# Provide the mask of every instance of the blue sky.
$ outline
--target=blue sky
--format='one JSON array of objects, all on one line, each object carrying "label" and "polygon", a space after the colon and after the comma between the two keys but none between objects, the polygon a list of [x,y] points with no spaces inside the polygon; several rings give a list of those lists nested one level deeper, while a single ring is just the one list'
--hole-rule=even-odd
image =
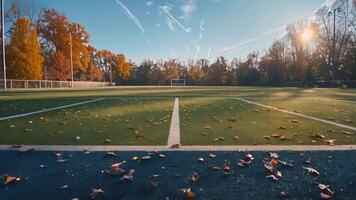
[{"label": "blue sky", "polygon": [[70,20],[84,25],[91,36],[91,43],[98,49],[106,48],[116,53],[122,53],[135,62],[141,62],[144,58],[159,59],[175,58],[184,59],[207,58],[222,55],[230,59],[235,57],[243,58],[251,51],[268,47],[274,39],[283,34],[283,27],[292,22],[311,16],[313,12],[323,4],[326,0],[173,0],[70,0],[35,0],[44,6],[54,8],[68,16]]}]

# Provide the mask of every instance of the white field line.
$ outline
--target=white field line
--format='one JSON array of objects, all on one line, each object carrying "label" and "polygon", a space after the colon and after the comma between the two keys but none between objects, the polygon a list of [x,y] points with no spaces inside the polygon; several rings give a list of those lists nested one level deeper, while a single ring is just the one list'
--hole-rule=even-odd
[{"label": "white field line", "polygon": [[294,115],[305,118],[320,122],[336,126],[347,129],[354,131],[356,131],[356,127],[354,127],[338,123],[322,119],[316,117],[310,116],[303,114],[289,111],[274,107],[261,104],[246,100],[240,98],[236,98],[239,100],[246,103],[256,105],[262,107],[279,111],[285,113],[289,114]]},{"label": "white field line", "polygon": [[24,146],[20,148],[15,148],[10,145],[0,145],[0,151],[24,151],[32,149],[36,151],[91,151],[95,152],[116,151],[144,151],[148,152],[159,151],[181,151],[185,152],[204,151],[260,151],[264,152],[273,151],[293,151],[297,152],[310,151],[356,151],[356,145],[337,145],[333,146],[323,145],[246,145],[224,146],[182,146],[178,149],[173,149],[167,146],[119,146],[121,145],[113,146],[100,146],[78,145],[32,145]]},{"label": "white field line", "polygon": [[95,102],[103,100],[105,98],[99,98],[101,99],[97,99],[81,102],[72,104],[61,106],[51,108],[47,109],[45,109],[37,111],[26,113],[16,115],[5,117],[0,118],[0,121],[11,119],[22,117],[23,117],[36,114],[47,112],[55,110],[59,110],[62,109],[76,106],[86,104]]},{"label": "white field line", "polygon": [[175,99],[172,116],[169,133],[167,144],[168,147],[172,147],[171,146],[176,144],[180,144],[180,128],[179,111],[179,100],[180,99],[176,98]]}]

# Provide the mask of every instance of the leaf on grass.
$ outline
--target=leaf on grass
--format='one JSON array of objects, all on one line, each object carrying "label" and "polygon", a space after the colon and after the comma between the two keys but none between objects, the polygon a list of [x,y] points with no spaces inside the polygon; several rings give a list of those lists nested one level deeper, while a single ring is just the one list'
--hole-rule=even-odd
[{"label": "leaf on grass", "polygon": [[325,136],[319,132],[317,131],[313,131],[315,132],[312,132],[310,136],[313,138],[325,138]]},{"label": "leaf on grass", "polygon": [[319,175],[320,173],[316,170],[314,168],[308,167],[303,167],[303,169],[307,170],[309,174],[314,175]]},{"label": "leaf on grass", "polygon": [[326,144],[331,146],[335,146],[336,139],[331,139],[333,140],[325,140],[325,142]]},{"label": "leaf on grass", "polygon": [[350,136],[354,134],[353,133],[348,131],[344,131],[343,129],[342,133]]},{"label": "leaf on grass", "polygon": [[90,199],[95,199],[98,195],[102,194],[106,194],[105,193],[102,189],[98,188],[100,189],[93,188],[91,193],[88,195],[92,198]]},{"label": "leaf on grass", "polygon": [[176,149],[181,147],[181,144],[174,144],[170,147],[173,149]]}]

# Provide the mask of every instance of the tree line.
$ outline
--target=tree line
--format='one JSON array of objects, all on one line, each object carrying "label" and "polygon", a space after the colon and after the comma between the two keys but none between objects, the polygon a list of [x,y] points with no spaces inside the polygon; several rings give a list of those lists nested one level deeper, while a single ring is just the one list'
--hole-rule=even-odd
[{"label": "tree line", "polygon": [[6,24],[10,27],[6,33],[6,56],[7,78],[11,79],[30,80],[71,80],[71,61],[72,63],[74,80],[107,81],[115,81],[129,79],[131,65],[123,54],[116,54],[109,50],[104,49],[98,50],[90,44],[90,36],[85,27],[78,23],[72,22],[63,14],[54,9],[44,9],[33,3],[26,0],[13,0],[7,4],[5,12],[5,18]]},{"label": "tree line", "polygon": [[168,85],[172,79],[185,79],[188,85],[267,85],[282,86],[292,82],[326,81],[341,80],[356,80],[356,1],[344,0],[338,0],[331,10],[325,6],[314,13],[313,19],[304,19],[286,26],[284,35],[275,41],[265,50],[250,52],[244,60],[235,58],[229,61],[221,55],[213,60],[203,59],[181,61],[177,59],[157,60],[146,59],[141,63],[137,64],[128,59],[122,54],[116,54],[108,50],[98,50],[89,43],[90,37],[84,26],[70,21],[66,16],[53,9],[35,9],[26,1],[14,0],[6,13],[7,22],[12,25],[8,32],[10,40],[6,46],[8,72],[9,78],[24,79],[70,80],[70,39],[72,43],[72,54],[75,80],[114,81],[120,84],[143,85]]}]

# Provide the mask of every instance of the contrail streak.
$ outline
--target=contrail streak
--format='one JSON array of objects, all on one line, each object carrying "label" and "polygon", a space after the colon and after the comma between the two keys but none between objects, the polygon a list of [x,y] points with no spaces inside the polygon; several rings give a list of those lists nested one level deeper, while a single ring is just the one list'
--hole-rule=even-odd
[{"label": "contrail streak", "polygon": [[146,37],[145,30],[142,25],[139,19],[134,15],[133,14],[120,0],[115,0],[117,4],[121,6],[124,9],[125,13],[133,22],[140,30],[144,36],[147,41],[149,42],[148,38]]},{"label": "contrail streak", "polygon": [[189,33],[191,32],[191,28],[187,28],[182,25],[176,18],[171,15],[167,8],[167,6],[160,6],[160,9],[171,19],[181,28],[186,32]]}]

